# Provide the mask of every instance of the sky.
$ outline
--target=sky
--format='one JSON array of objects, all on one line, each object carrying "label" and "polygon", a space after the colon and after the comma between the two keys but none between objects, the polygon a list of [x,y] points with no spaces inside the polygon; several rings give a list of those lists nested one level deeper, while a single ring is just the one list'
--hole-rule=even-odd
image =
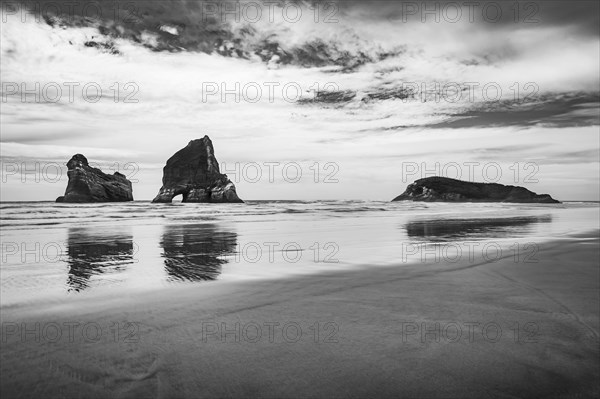
[{"label": "sky", "polygon": [[235,183],[239,197],[249,200],[285,199],[289,200],[340,199],[391,200],[417,178],[439,175],[473,181],[520,185],[538,193],[547,193],[560,200],[600,200],[600,64],[600,42],[598,1],[480,2],[369,2],[209,2],[181,1],[81,1],[71,8],[60,2],[26,2],[2,8],[1,46],[0,160],[2,164],[1,201],[50,201],[63,194],[67,184],[66,162],[78,152],[109,174],[117,170],[132,179],[135,200],[150,200],[159,192],[165,161],[191,140],[209,135],[222,170]]}]

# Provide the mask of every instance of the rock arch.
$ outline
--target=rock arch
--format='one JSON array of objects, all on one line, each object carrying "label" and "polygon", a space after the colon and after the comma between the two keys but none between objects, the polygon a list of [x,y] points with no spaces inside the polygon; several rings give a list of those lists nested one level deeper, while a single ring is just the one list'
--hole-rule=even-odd
[{"label": "rock arch", "polygon": [[190,202],[208,203],[212,202],[229,203],[240,203],[244,202],[237,196],[236,188],[226,175],[220,173],[219,166],[214,154],[214,150],[211,140],[207,135],[202,138],[190,141],[187,146],[174,154],[167,162],[163,170],[163,184],[153,202],[164,203],[171,203],[173,198],[177,195],[182,195],[182,202]]}]

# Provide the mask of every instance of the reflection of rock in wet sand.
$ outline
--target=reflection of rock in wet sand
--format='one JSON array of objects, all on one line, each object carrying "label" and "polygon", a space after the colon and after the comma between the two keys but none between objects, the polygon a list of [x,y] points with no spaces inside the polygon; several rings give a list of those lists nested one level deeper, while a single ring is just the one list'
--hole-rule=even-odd
[{"label": "reflection of rock in wet sand", "polygon": [[468,238],[472,239],[483,238],[501,238],[524,234],[532,230],[535,225],[541,223],[548,223],[552,221],[552,215],[543,215],[541,216],[530,216],[503,218],[450,219],[425,220],[413,221],[406,224],[405,228],[409,237],[414,238],[443,239],[463,239]]},{"label": "reflection of rock in wet sand", "polygon": [[224,230],[214,225],[200,224],[202,225],[184,225],[166,226],[161,241],[165,266],[170,280],[185,280],[190,281],[215,280],[221,272],[221,266],[228,261],[223,257],[234,253],[237,245],[237,234],[233,232]]},{"label": "reflection of rock in wet sand", "polygon": [[133,237],[130,233],[99,232],[95,229],[87,228],[70,228],[68,233],[67,250],[69,270],[67,282],[70,291],[81,291],[89,287],[89,281],[93,276],[109,272],[117,272],[123,270],[125,265],[133,263]]}]

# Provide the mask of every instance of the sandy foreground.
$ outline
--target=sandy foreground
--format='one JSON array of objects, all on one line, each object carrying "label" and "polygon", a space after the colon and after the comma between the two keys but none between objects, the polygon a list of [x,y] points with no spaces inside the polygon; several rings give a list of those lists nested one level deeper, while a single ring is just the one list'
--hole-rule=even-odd
[{"label": "sandy foreground", "polygon": [[56,306],[2,308],[1,373],[1,397],[87,398],[268,397],[278,398],[323,397],[444,397],[504,398],[523,397],[596,397],[600,394],[599,325],[600,304],[599,237],[597,233],[541,244],[533,262],[508,256],[496,262],[462,259],[455,262],[374,267],[287,279],[239,283],[220,283],[180,287],[100,301],[84,300],[77,308]]}]

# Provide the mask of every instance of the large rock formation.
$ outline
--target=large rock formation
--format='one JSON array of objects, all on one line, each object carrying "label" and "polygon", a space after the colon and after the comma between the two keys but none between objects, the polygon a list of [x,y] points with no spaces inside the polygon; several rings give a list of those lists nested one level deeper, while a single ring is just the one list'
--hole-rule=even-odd
[{"label": "large rock formation", "polygon": [[219,166],[214,154],[212,142],[207,135],[203,138],[190,141],[187,146],[174,154],[167,162],[163,170],[163,184],[157,196],[154,198],[153,202],[170,203],[176,195],[182,195],[182,202],[198,202],[239,203],[243,202],[237,195],[235,187],[225,174],[220,173]]},{"label": "large rock formation", "polygon": [[133,201],[132,188],[132,183],[123,174],[116,172],[112,175],[105,174],[100,169],[89,166],[88,161],[84,155],[76,154],[71,158],[67,164],[68,170],[68,185],[65,192],[65,195],[57,198],[56,202],[82,203],[97,202],[114,202]]},{"label": "large rock formation", "polygon": [[528,190],[523,187],[505,185],[493,183],[476,183],[441,177],[431,177],[418,180],[408,186],[404,193],[403,193],[391,201],[397,201],[408,200],[413,201],[446,202],[500,202],[523,203],[560,203],[547,194],[537,194]]}]

